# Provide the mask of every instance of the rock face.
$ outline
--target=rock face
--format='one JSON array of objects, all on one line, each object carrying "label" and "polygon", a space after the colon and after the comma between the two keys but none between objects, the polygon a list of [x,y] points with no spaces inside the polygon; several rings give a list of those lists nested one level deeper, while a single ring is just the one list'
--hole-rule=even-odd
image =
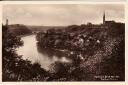
[{"label": "rock face", "polygon": [[[125,67],[124,60],[125,62],[124,55],[125,53],[124,48],[125,43],[124,42],[124,24],[120,23],[115,23],[113,24],[112,24],[106,28],[89,28],[86,26],[75,26],[77,25],[70,26],[64,29],[62,29],[62,31],[53,30],[53,29],[49,31],[49,29],[47,33],[41,33],[37,34],[38,42],[39,46],[43,49],[46,48],[44,49],[50,48],[60,50],[66,50],[67,54],[67,57],[72,59],[73,61],[72,65],[69,65],[67,70],[67,74],[69,77],[69,75],[73,77],[68,79],[71,80],[80,80],[84,81],[86,80],[90,81],[94,80],[113,81],[119,81],[117,80],[123,81],[124,79],[125,71],[124,73]],[[59,69],[59,67],[56,68]],[[66,68],[68,67],[63,67]],[[112,75],[112,79],[111,77]]]}]

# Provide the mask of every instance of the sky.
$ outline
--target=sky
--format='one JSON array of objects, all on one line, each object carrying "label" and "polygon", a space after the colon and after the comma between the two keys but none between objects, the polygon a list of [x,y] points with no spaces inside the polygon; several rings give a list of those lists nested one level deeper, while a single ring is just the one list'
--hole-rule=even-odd
[{"label": "sky", "polygon": [[29,4],[22,4],[16,5],[12,4],[8,5],[10,4],[3,6],[3,24],[7,18],[9,20],[9,24],[17,24],[32,25],[36,25],[53,26],[61,26],[77,24],[78,25],[83,24],[87,24],[85,23],[90,22],[96,24],[102,23],[103,19],[103,14],[105,10],[106,18],[106,20],[114,20],[118,22],[124,22],[124,13],[125,15],[124,9],[124,5],[122,4]]}]

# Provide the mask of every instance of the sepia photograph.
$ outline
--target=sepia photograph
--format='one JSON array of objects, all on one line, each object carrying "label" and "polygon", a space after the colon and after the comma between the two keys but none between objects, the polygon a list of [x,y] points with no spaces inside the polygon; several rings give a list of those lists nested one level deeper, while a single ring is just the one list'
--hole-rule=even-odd
[{"label": "sepia photograph", "polygon": [[53,81],[58,82],[67,81],[71,82],[78,81],[85,81],[83,82],[92,81],[125,81],[125,8],[124,4],[4,4],[2,10],[3,10],[2,21],[2,82],[16,82],[20,81],[25,82],[32,82],[36,81],[41,82],[48,82]]}]

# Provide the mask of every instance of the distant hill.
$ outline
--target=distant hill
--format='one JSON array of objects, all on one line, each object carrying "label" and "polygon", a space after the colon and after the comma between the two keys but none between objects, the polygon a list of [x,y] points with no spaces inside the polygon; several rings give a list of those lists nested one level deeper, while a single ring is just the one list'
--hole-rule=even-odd
[{"label": "distant hill", "polygon": [[30,25],[16,24],[11,24],[13,25],[9,25],[9,28],[10,32],[14,33],[12,34],[20,35],[24,35],[32,33],[34,31],[45,31],[51,29],[63,29],[67,27],[65,26],[34,26]]},{"label": "distant hill", "polygon": [[19,24],[12,24],[14,25],[9,25],[9,31],[14,34],[17,35],[25,35],[33,33],[32,32],[27,26]]},{"label": "distant hill", "polygon": [[67,27],[65,26],[26,26],[32,31],[45,31],[49,29],[62,29]]}]

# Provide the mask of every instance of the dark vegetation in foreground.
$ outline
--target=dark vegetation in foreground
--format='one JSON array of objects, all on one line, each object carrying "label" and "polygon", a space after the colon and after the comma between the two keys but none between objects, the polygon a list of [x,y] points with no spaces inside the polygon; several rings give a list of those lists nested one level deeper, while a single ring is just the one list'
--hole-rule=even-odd
[{"label": "dark vegetation in foreground", "polygon": [[[16,36],[15,34],[11,33],[8,31],[8,27],[4,26],[1,28],[3,28],[2,37],[2,68],[2,80],[5,81],[101,81],[99,80],[108,81],[124,81],[125,75],[125,68],[124,49],[125,45],[124,40],[124,24],[115,23],[108,28],[89,28],[83,25],[79,26],[75,25],[70,26],[64,29],[49,29],[45,34],[43,31],[38,33],[36,37],[38,42],[38,46],[40,51],[49,52],[50,50],[52,55],[56,55],[59,52],[72,60],[73,62],[69,64],[70,63],[63,63],[57,62],[53,64],[53,67],[51,67],[51,70],[47,71],[45,69],[41,68],[41,65],[37,63],[32,64],[30,61],[22,59],[22,56],[16,54],[16,48],[23,45],[23,41],[21,41],[20,37]],[[61,57],[61,55],[57,55],[57,56]],[[106,78],[102,78],[106,76],[108,77]]]},{"label": "dark vegetation in foreground", "polygon": [[22,57],[22,56],[17,55],[16,52],[16,48],[18,48],[18,47],[23,45],[23,42],[20,37],[18,37],[14,34],[9,32],[8,27],[4,26],[2,26],[2,44],[3,42],[2,47],[2,80],[5,81],[30,81],[45,80],[45,79],[48,74],[45,70],[41,68],[40,64],[36,63],[32,64],[31,62],[27,60],[23,60]]}]

